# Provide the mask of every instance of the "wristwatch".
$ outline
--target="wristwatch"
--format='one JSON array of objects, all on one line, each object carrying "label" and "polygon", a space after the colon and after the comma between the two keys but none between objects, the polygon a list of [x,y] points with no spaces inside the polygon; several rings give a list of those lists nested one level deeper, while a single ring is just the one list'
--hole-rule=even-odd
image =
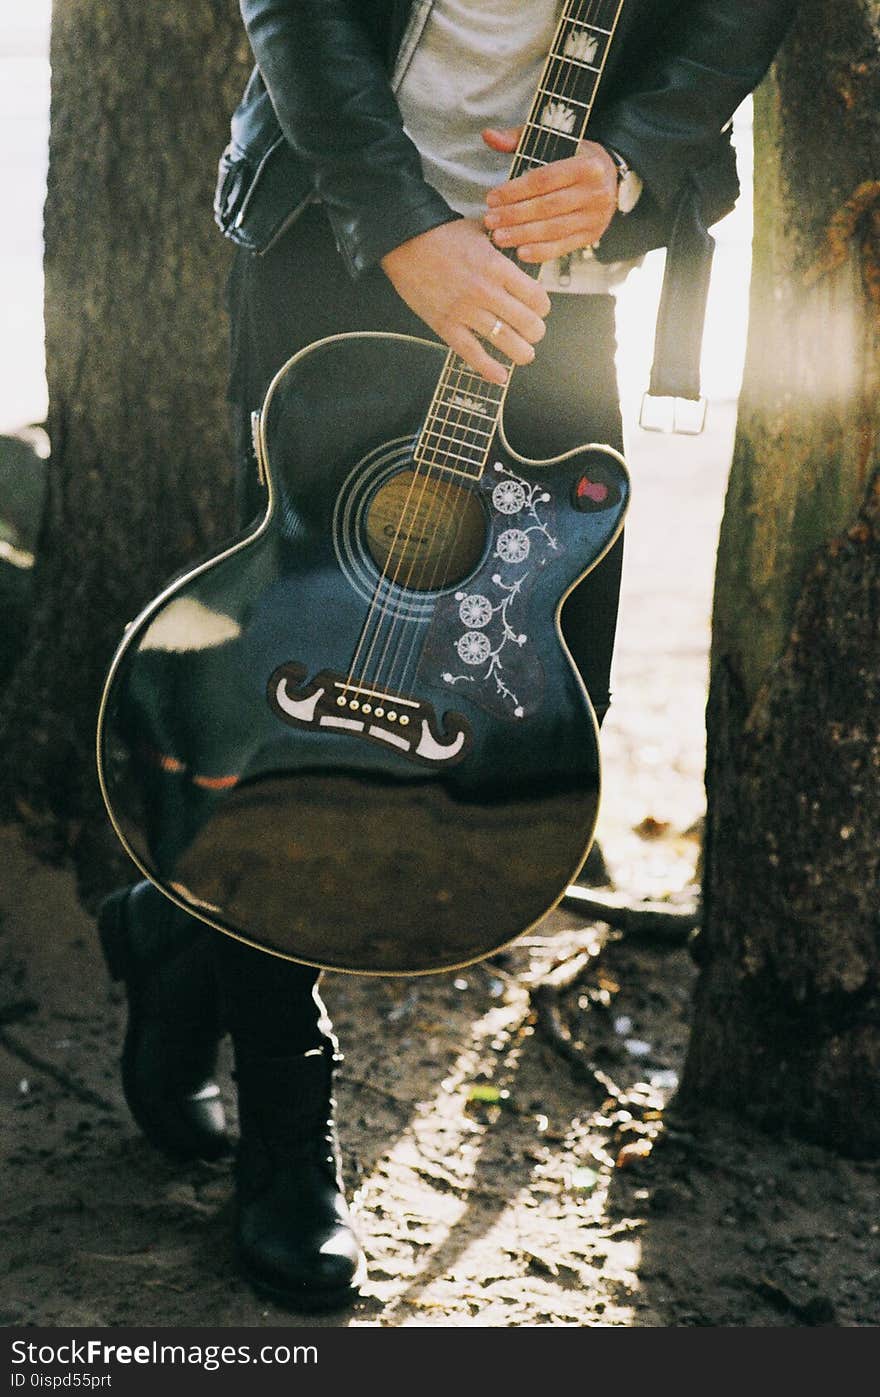
[{"label": "wristwatch", "polygon": [[616,167],[618,180],[617,195],[617,207],[619,212],[624,215],[630,213],[635,207],[642,192],[643,182],[639,176],[619,153],[610,147],[606,147]]}]

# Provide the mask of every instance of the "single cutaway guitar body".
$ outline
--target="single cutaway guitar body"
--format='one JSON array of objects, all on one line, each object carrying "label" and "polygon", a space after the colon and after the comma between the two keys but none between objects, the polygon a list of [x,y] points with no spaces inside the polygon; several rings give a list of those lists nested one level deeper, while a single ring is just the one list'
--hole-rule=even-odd
[{"label": "single cutaway guitar body", "polygon": [[[518,457],[499,430],[484,428],[502,393],[449,356],[437,387],[443,347],[403,336],[351,333],[310,345],[277,374],[254,426],[268,489],[268,512],[255,530],[169,586],[129,627],[109,673],[99,720],[99,775],[114,826],[135,862],[172,900],[221,930],[288,958],[343,971],[414,974],[457,967],[492,953],[539,920],[560,898],[588,852],[600,799],[597,728],[588,697],[560,636],[559,615],[564,596],[603,557],[622,527],[630,485],[621,457],[609,448],[591,445],[541,463]],[[312,409],[336,396],[348,404],[344,419]]]},{"label": "single cutaway guitar body", "polygon": [[[559,613],[566,594],[596,565],[620,533],[630,488],[621,456],[593,445],[539,463],[512,451],[503,431],[505,388],[481,378],[451,349],[407,336],[359,333],[325,339],[297,354],[277,373],[255,422],[255,443],[268,491],[267,515],[254,531],[168,587],[130,627],[111,667],[99,717],[99,776],[112,820],[135,863],[174,901],[216,927],[274,953],[320,967],[368,973],[422,973],[460,966],[490,954],[535,923],[558,901],[586,858],[599,805],[599,760],[595,716],[560,635]],[[620,14],[623,0],[566,0],[511,169],[511,177],[578,151]]]}]

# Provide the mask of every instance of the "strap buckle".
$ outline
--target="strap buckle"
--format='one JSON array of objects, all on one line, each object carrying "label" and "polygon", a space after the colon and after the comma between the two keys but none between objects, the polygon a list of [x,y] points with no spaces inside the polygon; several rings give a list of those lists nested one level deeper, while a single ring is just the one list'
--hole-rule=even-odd
[{"label": "strap buckle", "polygon": [[695,400],[678,397],[658,396],[646,392],[642,398],[638,421],[639,428],[648,432],[698,436],[704,431],[707,414],[707,400],[704,396]]}]

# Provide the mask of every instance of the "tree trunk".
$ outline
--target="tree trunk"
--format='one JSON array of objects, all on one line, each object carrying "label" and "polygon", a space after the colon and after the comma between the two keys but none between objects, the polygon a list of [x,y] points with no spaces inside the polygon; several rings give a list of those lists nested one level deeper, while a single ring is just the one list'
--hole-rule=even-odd
[{"label": "tree trunk", "polygon": [[862,1156],[880,1151],[880,1020],[878,912],[880,861],[880,448],[880,186],[876,163],[880,132],[880,0],[806,1],[773,73],[756,98],[756,230],[749,346],[737,441],[721,534],[714,610],[708,734],[705,906],[694,1029],[681,1090],[682,1103],[743,1110],[772,1125]]},{"label": "tree trunk", "polygon": [[207,549],[232,528],[232,465],[225,401],[227,338],[223,301],[228,248],[213,224],[211,208],[216,163],[247,68],[247,46],[236,8],[226,0],[187,0],[187,4],[120,4],[115,0],[79,0],[54,7],[51,50],[52,86],[49,181],[45,217],[46,343],[51,451],[47,500],[37,552],[33,617],[28,646],[7,693],[3,716],[3,786],[22,814],[47,833],[49,846],[77,853],[82,867],[104,862],[103,881],[112,876],[106,826],[95,776],[94,729],[102,682],[122,629],[172,572]]}]

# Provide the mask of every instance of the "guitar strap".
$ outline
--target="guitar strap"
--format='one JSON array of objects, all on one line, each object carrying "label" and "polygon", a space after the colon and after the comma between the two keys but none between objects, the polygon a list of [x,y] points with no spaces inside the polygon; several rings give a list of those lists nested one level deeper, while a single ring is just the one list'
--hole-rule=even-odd
[{"label": "guitar strap", "polygon": [[699,191],[695,183],[689,182],[679,200],[667,246],[666,262],[656,326],[653,361],[648,396],[699,400],[701,396],[700,384],[700,365],[703,334],[715,242],[705,226],[701,210]]}]

